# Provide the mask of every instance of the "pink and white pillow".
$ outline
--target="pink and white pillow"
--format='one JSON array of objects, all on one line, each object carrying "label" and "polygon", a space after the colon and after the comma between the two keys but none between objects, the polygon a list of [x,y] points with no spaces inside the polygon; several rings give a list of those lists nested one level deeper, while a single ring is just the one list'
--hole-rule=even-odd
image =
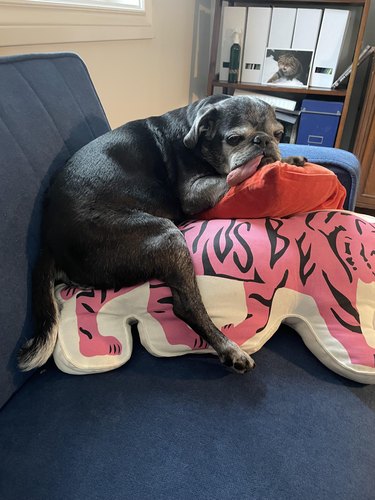
[{"label": "pink and white pillow", "polygon": [[[375,218],[350,212],[324,210],[280,218],[211,220],[188,222],[180,227],[185,237],[192,256],[203,301],[215,324],[229,337],[250,354],[259,350],[283,322],[297,330],[309,350],[328,367],[342,376],[364,383],[375,383]],[[121,366],[130,358],[132,350],[131,322],[137,321],[141,342],[149,352],[157,356],[177,356],[193,352],[214,353],[212,349],[182,321],[173,315],[170,289],[163,283],[155,280],[132,287],[115,290],[80,290],[61,285],[55,290],[62,307],[60,330],[54,354],[56,365],[66,373],[85,374],[107,371]]]}]

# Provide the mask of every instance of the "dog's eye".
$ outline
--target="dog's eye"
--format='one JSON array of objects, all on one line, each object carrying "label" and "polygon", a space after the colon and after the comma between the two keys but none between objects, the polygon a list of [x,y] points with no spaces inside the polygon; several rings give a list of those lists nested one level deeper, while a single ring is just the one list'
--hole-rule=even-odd
[{"label": "dog's eye", "polygon": [[279,141],[281,140],[283,135],[283,131],[282,130],[278,130],[280,131],[276,131],[274,134],[274,137]]},{"label": "dog's eye", "polygon": [[231,146],[235,146],[239,144],[244,138],[243,136],[239,135],[231,135],[226,138],[226,140],[227,144]]}]

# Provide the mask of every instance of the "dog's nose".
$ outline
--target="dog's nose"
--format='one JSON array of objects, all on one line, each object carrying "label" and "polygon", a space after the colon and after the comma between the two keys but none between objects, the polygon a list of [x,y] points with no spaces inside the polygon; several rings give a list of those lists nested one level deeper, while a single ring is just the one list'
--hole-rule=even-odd
[{"label": "dog's nose", "polygon": [[253,139],[253,143],[258,145],[263,148],[267,147],[269,143],[270,142],[268,137],[266,136],[260,135],[256,135]]}]

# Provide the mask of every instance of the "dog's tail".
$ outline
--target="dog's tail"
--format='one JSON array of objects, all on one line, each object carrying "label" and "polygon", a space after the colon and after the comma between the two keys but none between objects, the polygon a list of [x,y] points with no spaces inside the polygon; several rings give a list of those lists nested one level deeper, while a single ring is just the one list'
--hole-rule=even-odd
[{"label": "dog's tail", "polygon": [[41,253],[38,261],[33,273],[32,292],[32,300],[34,320],[34,326],[35,336],[25,343],[21,349],[18,356],[18,362],[19,368],[23,371],[27,371],[42,366],[49,358],[53,352],[57,338],[58,324],[60,313],[59,307],[54,294],[54,286],[57,273],[54,259],[48,250],[44,249]]}]

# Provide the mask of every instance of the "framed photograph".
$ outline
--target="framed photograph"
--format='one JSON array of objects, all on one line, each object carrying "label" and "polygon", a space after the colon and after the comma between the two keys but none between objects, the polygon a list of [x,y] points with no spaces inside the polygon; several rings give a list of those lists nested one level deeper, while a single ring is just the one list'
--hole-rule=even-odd
[{"label": "framed photograph", "polygon": [[262,83],[264,84],[288,87],[307,87],[311,70],[313,55],[313,51],[288,49],[267,48],[265,54],[265,58],[262,77]]}]

